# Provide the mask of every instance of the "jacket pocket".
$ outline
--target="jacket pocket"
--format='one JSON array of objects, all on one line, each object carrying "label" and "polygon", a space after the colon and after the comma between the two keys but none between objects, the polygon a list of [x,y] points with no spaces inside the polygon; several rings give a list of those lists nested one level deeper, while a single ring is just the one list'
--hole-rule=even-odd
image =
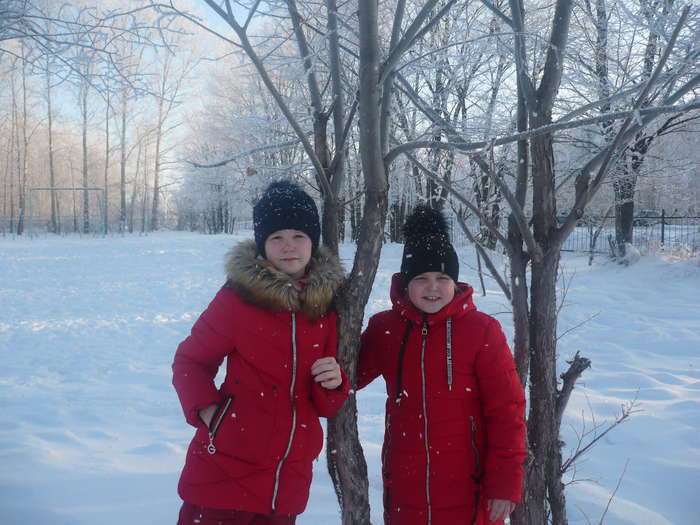
[{"label": "jacket pocket", "polygon": [[473,477],[475,482],[479,483],[481,479],[481,456],[478,445],[477,440],[477,427],[475,418],[472,414],[470,417],[469,415],[471,431],[470,433],[471,439],[471,447],[473,451],[474,455],[474,462],[475,468]]},{"label": "jacket pocket", "polygon": [[234,396],[228,396],[218,406],[208,426],[208,439],[207,452],[211,455],[216,454],[217,450],[215,441],[217,433],[223,424],[233,402]]},{"label": "jacket pocket", "polygon": [[276,461],[283,451],[272,451],[270,444],[280,430],[275,427],[277,423],[277,406],[278,400],[274,392],[266,391],[245,387],[241,384],[235,391],[234,395],[226,399],[212,421],[212,425],[209,431],[210,440],[215,449],[214,453],[233,457],[246,462],[256,464],[269,464]]},{"label": "jacket pocket", "polygon": [[452,373],[452,382],[448,383],[447,374],[443,369],[434,379],[431,386],[432,396],[447,400],[452,399],[468,399],[478,397],[479,393],[478,383],[475,375],[471,372],[455,366]]},{"label": "jacket pocket", "polygon": [[299,418],[301,419],[297,424],[294,434],[291,456],[295,458],[303,458],[307,460],[313,460],[318,457],[323,447],[323,430],[317,417],[313,415],[307,418],[302,418],[300,413]]}]

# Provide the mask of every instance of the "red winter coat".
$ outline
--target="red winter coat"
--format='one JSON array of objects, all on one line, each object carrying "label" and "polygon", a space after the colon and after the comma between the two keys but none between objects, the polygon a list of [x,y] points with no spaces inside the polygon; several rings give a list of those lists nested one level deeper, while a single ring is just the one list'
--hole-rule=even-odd
[{"label": "red winter coat", "polygon": [[[188,450],[178,489],[180,496],[187,502],[217,509],[234,509],[264,514],[300,514],[306,506],[312,474],[312,462],[322,450],[323,434],[318,416],[333,417],[348,396],[348,381],[344,373],[342,385],[331,392],[314,382],[309,370],[317,358],[336,355],[336,314],[330,309],[335,291],[344,279],[338,260],[321,247],[312,259],[303,290],[298,293],[287,275],[278,271],[266,260],[256,258],[255,242],[240,243],[229,253],[227,264],[228,281],[195,323],[190,336],[179,345],[173,362],[173,380],[187,420],[197,430]],[[199,419],[198,410],[217,403],[218,409],[209,428]],[[220,387],[215,388],[214,377],[226,357],[226,375]]]},{"label": "red winter coat", "polygon": [[472,302],[472,287],[459,283],[461,292],[439,312],[428,315],[414,307],[400,287],[400,275],[393,277],[391,296],[393,308],[373,316],[363,334],[358,371],[358,387],[362,388],[380,375],[384,376],[387,391],[385,435],[382,456],[384,491],[385,523],[393,525],[447,525],[475,523],[479,500],[498,499],[520,502],[525,454],[524,397],[511,354],[499,324],[495,319],[477,311]]}]

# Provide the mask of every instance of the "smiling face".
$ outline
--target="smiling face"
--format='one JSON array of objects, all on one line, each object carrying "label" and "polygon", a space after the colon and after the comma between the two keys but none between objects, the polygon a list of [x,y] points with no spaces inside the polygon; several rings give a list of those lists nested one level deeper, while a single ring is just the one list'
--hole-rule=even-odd
[{"label": "smiling face", "polygon": [[283,230],[279,230],[269,235],[265,242],[265,251],[266,259],[272,263],[277,269],[287,274],[292,278],[297,279],[301,278],[304,274],[311,257],[312,247],[312,241],[306,234],[298,230],[287,229]]},{"label": "smiling face", "polygon": [[439,272],[425,272],[414,277],[409,283],[407,289],[409,298],[413,305],[422,311],[429,314],[435,313],[451,302],[455,294],[455,284],[452,278],[446,274]]}]

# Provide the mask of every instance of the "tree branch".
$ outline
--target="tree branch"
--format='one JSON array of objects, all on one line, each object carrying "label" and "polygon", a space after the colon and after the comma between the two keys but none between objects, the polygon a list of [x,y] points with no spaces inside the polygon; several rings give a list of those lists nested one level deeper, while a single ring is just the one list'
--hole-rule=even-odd
[{"label": "tree branch", "polygon": [[560,472],[563,474],[583,455],[589,450],[599,441],[612,430],[627,420],[633,414],[637,412],[637,397],[635,394],[635,398],[631,401],[622,405],[620,414],[616,418],[604,431],[598,434],[596,429],[601,427],[599,426],[593,430],[596,432],[594,436],[583,448],[579,445],[574,453],[562,464]]},{"label": "tree branch", "polygon": [[585,370],[591,366],[590,360],[584,357],[583,358],[577,350],[573,360],[566,362],[570,365],[567,371],[561,374],[561,378],[563,382],[561,389],[558,391],[556,401],[556,428],[560,427],[563,415],[576,382]]},{"label": "tree branch", "polygon": [[263,151],[274,150],[280,150],[289,147],[298,145],[300,141],[298,139],[284,143],[267,145],[247,150],[227,159],[210,164],[206,164],[193,161],[186,161],[196,168],[215,168],[224,166],[230,163],[238,161],[238,160],[255,154]]},{"label": "tree branch", "polygon": [[281,94],[272,81],[265,67],[248,38],[245,29],[238,24],[234,17],[229,17],[217,4],[214,0],[204,0],[237,34],[241,42],[241,46],[257,71],[266,87],[301,142],[308,157],[316,171],[319,180],[323,188],[324,193],[330,195],[332,191],[324,168],[314,150],[305,133],[301,128],[298,121],[284,100]]},{"label": "tree branch", "polygon": [[458,200],[474,213],[502,244],[507,251],[510,251],[511,247],[495,225],[473,204],[464,198],[461,193],[453,188],[451,184],[445,181],[437,174],[425,166],[413,156],[408,153],[404,153],[410,160],[424,172],[427,176],[446,189]]},{"label": "tree branch", "polygon": [[567,44],[570,21],[573,4],[572,0],[557,0],[552,24],[551,35],[548,47],[544,69],[540,83],[540,86],[537,90],[537,98],[539,107],[551,108],[555,96],[558,91],[564,69],[564,51]]},{"label": "tree branch", "polygon": [[511,26],[514,32],[514,44],[515,48],[514,57],[516,65],[516,69],[521,89],[527,108],[531,108],[535,106],[535,90],[531,79],[528,75],[528,67],[526,55],[526,48],[524,40],[524,26],[523,15],[524,11],[523,0],[510,0],[510,5],[512,20]]},{"label": "tree branch", "polygon": [[499,146],[539,136],[557,131],[576,128],[606,120],[618,120],[636,116],[656,116],[667,113],[686,112],[691,110],[700,109],[700,101],[694,101],[687,104],[675,106],[659,106],[635,110],[620,111],[580,120],[549,125],[510,135],[489,141],[463,142],[437,142],[430,140],[422,140],[405,143],[395,147],[387,153],[387,162],[391,162],[400,155],[412,150],[429,148],[452,149],[462,152],[472,152],[485,149],[492,145]]},{"label": "tree branch", "polygon": [[514,27],[513,21],[498,8],[494,4],[487,0],[481,0],[481,3],[485,6],[505,22],[505,23],[512,28]]},{"label": "tree branch", "polygon": [[[618,147],[629,139],[656,118],[661,112],[649,114],[646,119],[642,118],[644,109],[659,109],[658,107],[641,109],[649,92],[663,70],[688,15],[690,7],[688,4],[683,10],[661,58],[635,103],[631,112],[632,116],[626,118],[611,144],[587,163],[576,178],[576,191],[575,208],[582,211],[593,197],[599,188],[608,171],[608,167],[613,160],[614,156],[619,154]],[[555,243],[563,243],[575,226],[575,218],[570,216],[556,233],[554,239]],[[700,82],[700,75],[697,75],[664,101],[664,103],[673,103]],[[596,176],[591,184],[590,180],[591,172],[598,166]],[[694,109],[700,106],[700,101],[685,105]],[[632,126],[632,120],[637,120],[636,124]]]},{"label": "tree branch", "polygon": [[492,276],[496,281],[506,297],[510,302],[512,297],[510,288],[498,271],[483,246],[478,242],[476,240],[474,236],[469,229],[461,213],[456,213],[458,222],[463,231],[483,259]]},{"label": "tree branch", "polygon": [[310,49],[305,35],[301,26],[301,16],[298,11],[295,0],[286,0],[299,51],[302,59],[312,107],[317,114],[321,114],[323,109],[322,107],[321,94],[318,86],[318,82],[313,67]]},{"label": "tree branch", "polygon": [[[428,0],[407,29],[403,36],[390,51],[389,55],[382,66],[380,77],[380,82],[384,82],[387,76],[395,70],[398,61],[404,53],[413,43],[421,28],[421,26],[428,16],[439,0]],[[451,0],[447,3],[450,8],[456,0]],[[441,17],[446,11],[444,9],[439,12]],[[439,19],[436,15],[435,19]]]}]

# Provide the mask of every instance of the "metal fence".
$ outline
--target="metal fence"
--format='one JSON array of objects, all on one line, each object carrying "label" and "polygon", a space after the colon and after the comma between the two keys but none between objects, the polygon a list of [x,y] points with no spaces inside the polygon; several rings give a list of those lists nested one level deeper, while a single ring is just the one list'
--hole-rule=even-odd
[{"label": "metal fence", "polygon": [[[700,254],[700,216],[690,216],[666,215],[663,211],[656,215],[647,214],[633,218],[633,244],[642,254],[658,250],[664,250],[677,253]],[[602,254],[611,252],[610,241],[615,239],[615,216],[607,217],[584,216],[565,241],[562,251]],[[453,242],[459,246],[469,245],[469,241],[455,220],[448,218]],[[479,222],[473,217],[467,221],[472,233],[479,234]],[[501,224],[504,228],[507,221],[502,220]]]},{"label": "metal fence", "polygon": [[[657,215],[647,215],[635,218],[633,222],[633,245],[642,253],[660,250],[693,255],[700,254],[700,216],[690,216],[666,215],[663,211]],[[610,252],[610,240],[615,240],[615,217],[584,217],[579,221],[579,225],[574,228],[564,244],[562,251],[602,254]],[[453,242],[459,247],[470,243],[457,223],[450,217],[448,222]],[[64,233],[80,232],[82,216],[77,219],[71,216],[61,218]],[[248,217],[236,219],[231,233],[252,230],[252,220]],[[12,221],[7,217],[0,217],[0,237],[12,232],[11,224],[16,224],[17,218]],[[41,232],[49,230],[49,221],[34,219],[34,231]],[[96,217],[91,222],[91,234],[102,233],[103,223]],[[473,233],[478,234],[479,230],[478,222],[473,218],[467,221]],[[506,220],[500,222],[505,227]]]},{"label": "metal fence", "polygon": [[[633,235],[632,244],[642,253],[658,250],[663,250],[693,254],[700,253],[700,217],[694,216],[667,216],[663,211],[657,215],[647,214],[635,217],[633,221]],[[606,218],[598,217],[583,217],[567,239],[563,247],[563,251],[603,253],[610,253],[610,241],[615,239],[615,216]],[[594,237],[600,228],[597,239]]]}]

